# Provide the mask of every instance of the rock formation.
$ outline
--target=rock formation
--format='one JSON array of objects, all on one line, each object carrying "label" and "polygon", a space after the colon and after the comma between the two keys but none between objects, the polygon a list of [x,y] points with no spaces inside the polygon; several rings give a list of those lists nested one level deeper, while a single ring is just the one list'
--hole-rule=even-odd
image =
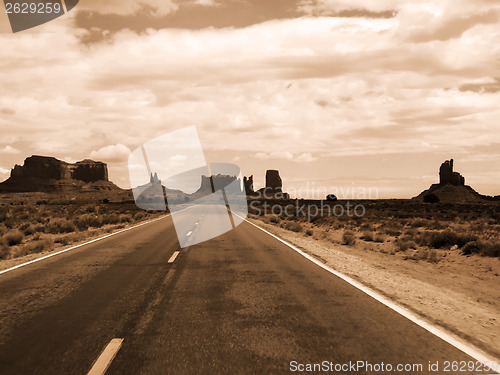
[{"label": "rock formation", "polygon": [[450,184],[456,186],[465,186],[465,178],[459,173],[453,171],[453,159],[450,159],[441,164],[439,171],[440,181],[440,185]]},{"label": "rock formation", "polygon": [[282,180],[279,174],[279,170],[266,170],[266,187],[259,189],[257,193],[261,197],[268,199],[289,199],[289,194],[283,192],[282,187]]},{"label": "rock formation", "polygon": [[53,157],[37,156],[32,156],[25,159],[23,166],[17,165],[13,168],[9,179],[0,184],[0,191],[19,192],[47,192],[71,190],[93,191],[94,190],[122,190],[108,180],[108,169],[105,163],[88,160],[87,159],[73,164],[59,160]]},{"label": "rock formation", "polygon": [[[201,185],[196,193],[202,193],[209,194],[213,192],[218,190],[225,189],[226,193],[242,193],[241,180],[235,176],[225,175],[218,174],[214,176],[202,176],[201,181]],[[231,184],[237,180],[241,183],[228,186]]]},{"label": "rock formation", "polygon": [[251,195],[255,194],[255,192],[253,186],[253,175],[251,175],[248,179],[245,175],[243,182],[244,182],[244,188],[247,195]]},{"label": "rock formation", "polygon": [[266,173],[266,186],[267,188],[276,189],[282,189],[282,181],[278,170],[267,170]]},{"label": "rock formation", "polygon": [[432,184],[430,188],[424,191],[412,199],[430,202],[430,196],[434,202],[445,203],[455,203],[459,202],[463,203],[470,202],[481,202],[487,200],[495,200],[491,197],[482,195],[477,192],[471,187],[465,184],[465,178],[459,173],[453,171],[453,159],[450,159],[441,164],[439,170],[440,184]]},{"label": "rock formation", "polygon": [[150,183],[153,184],[161,184],[161,181],[158,176],[156,172],[155,172],[153,176],[153,173],[151,173],[150,178]]}]

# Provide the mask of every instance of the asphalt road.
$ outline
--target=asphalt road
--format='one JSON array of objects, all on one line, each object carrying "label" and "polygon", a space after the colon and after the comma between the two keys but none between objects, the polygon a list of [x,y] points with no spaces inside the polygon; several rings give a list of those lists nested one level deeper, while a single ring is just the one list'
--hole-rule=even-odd
[{"label": "asphalt road", "polygon": [[[308,260],[274,238],[245,222],[232,231],[206,242],[181,249],[170,217],[158,221],[16,270],[0,275],[0,374],[86,374],[112,338],[123,338],[123,343],[106,374],[263,374],[290,373],[291,361],[304,364],[328,361],[339,363],[366,361],[371,364],[423,364],[423,371],[399,371],[394,374],[473,374],[482,371],[444,372],[445,361],[473,361],[470,357]],[[195,236],[204,221],[213,219],[203,213],[189,235]],[[428,362],[440,364],[439,372],[428,371]],[[181,251],[172,263],[168,263],[175,251]],[[347,373],[382,373],[362,370]]]}]

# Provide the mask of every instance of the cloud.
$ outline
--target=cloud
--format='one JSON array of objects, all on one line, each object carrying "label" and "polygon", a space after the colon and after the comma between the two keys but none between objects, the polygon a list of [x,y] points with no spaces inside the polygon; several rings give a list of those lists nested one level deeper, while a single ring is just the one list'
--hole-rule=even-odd
[{"label": "cloud", "polygon": [[14,110],[7,108],[2,108],[0,109],[0,113],[1,113],[5,115],[14,115],[16,112]]},{"label": "cloud", "polygon": [[296,158],[295,160],[298,162],[312,162],[316,160],[315,156],[314,158],[310,153],[303,153],[297,157]]},{"label": "cloud", "polygon": [[260,152],[254,155],[258,159],[266,160],[269,159],[285,159],[290,160],[294,157],[292,153],[284,151],[275,151],[270,153]]},{"label": "cloud", "polygon": [[500,78],[496,78],[491,80],[479,82],[469,83],[464,84],[459,87],[460,91],[464,92],[468,91],[480,93],[495,93],[500,92]]},{"label": "cloud", "polygon": [[104,161],[109,162],[121,162],[128,159],[130,152],[129,148],[122,144],[115,144],[117,145],[112,145],[101,148],[96,151],[91,151],[90,158]]},{"label": "cloud", "polygon": [[0,175],[6,175],[10,173],[10,170],[3,168],[0,167]]},{"label": "cloud", "polygon": [[[182,10],[186,20],[197,11],[226,10],[225,3],[218,7],[186,6],[171,11],[162,22],[154,23],[151,15],[137,20],[136,14],[152,11],[125,0],[119,26],[104,41],[82,44],[82,37],[92,32],[75,21],[79,16],[70,14],[29,33],[0,34],[2,68],[4,73],[0,77],[0,108],[9,108],[9,113],[0,110],[0,124],[3,142],[19,149],[23,155],[59,153],[60,157],[72,154],[77,161],[88,156],[124,160],[125,154],[103,153],[107,145],[135,148],[155,137],[183,126],[197,125],[205,152],[224,162],[240,155],[239,162],[256,175],[261,172],[248,167],[266,168],[268,158],[280,167],[301,168],[301,172],[322,175],[328,157],[337,156],[356,158],[363,155],[385,155],[442,153],[447,155],[471,146],[470,157],[484,158],[490,145],[500,143],[498,80],[500,76],[500,22],[495,20],[494,2],[453,0],[421,2],[339,0],[309,3],[324,6],[324,13],[314,10],[308,15],[283,19],[269,11],[264,18],[243,19],[238,26],[188,29],[163,21]],[[95,11],[109,12],[99,32],[106,32],[106,21],[113,19],[113,4],[89,1],[85,4],[95,4]],[[17,163],[16,157],[8,157],[8,162]]]},{"label": "cloud", "polygon": [[298,8],[306,14],[319,15],[331,14],[331,12],[336,12],[351,11],[359,13],[360,16],[367,15],[381,15],[388,14],[385,12],[391,12],[391,13],[401,5],[401,1],[395,0],[384,0],[380,1],[362,0],[303,0],[298,3]]},{"label": "cloud", "polygon": [[19,154],[20,152],[21,151],[17,149],[8,145],[7,145],[0,149],[0,154]]},{"label": "cloud", "polygon": [[175,1],[171,0],[109,0],[105,1],[99,0],[80,0],[78,7],[78,11],[86,11],[95,12],[103,14],[128,15],[134,14],[146,10],[150,15],[157,16],[163,16],[177,11],[179,6]]},{"label": "cloud", "polygon": [[303,153],[295,155],[289,152],[285,151],[275,151],[270,153],[260,152],[255,154],[255,158],[262,160],[279,159],[287,160],[291,161],[300,162],[311,162],[317,159],[309,153]]},{"label": "cloud", "polygon": [[220,6],[221,4],[214,0],[195,0],[191,3],[195,5],[208,6]]}]

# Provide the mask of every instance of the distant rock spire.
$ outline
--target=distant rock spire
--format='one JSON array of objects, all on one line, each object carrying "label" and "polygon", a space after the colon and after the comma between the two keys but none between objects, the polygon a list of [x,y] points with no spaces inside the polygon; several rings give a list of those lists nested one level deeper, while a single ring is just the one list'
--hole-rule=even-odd
[{"label": "distant rock spire", "polygon": [[151,171],[150,178],[150,183],[153,184],[160,184],[161,182],[161,181],[158,176],[156,172],[155,171],[154,176],[152,172]]},{"label": "distant rock spire", "polygon": [[465,178],[459,173],[453,171],[453,159],[449,159],[451,160],[447,160],[441,164],[439,172],[440,180],[440,185],[450,184],[456,186],[465,186]]}]

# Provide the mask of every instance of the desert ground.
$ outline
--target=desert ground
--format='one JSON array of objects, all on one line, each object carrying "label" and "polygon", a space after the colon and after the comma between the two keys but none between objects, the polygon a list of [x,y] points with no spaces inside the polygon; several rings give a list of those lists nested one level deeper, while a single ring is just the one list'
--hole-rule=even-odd
[{"label": "desert ground", "polygon": [[74,197],[65,197],[61,194],[41,193],[14,193],[1,195],[0,212],[0,263],[0,269],[8,268],[14,264],[21,263],[29,259],[35,258],[52,251],[61,249],[135,224],[165,214],[162,212],[146,211],[139,209],[126,193],[121,196],[114,196],[111,201],[102,194],[79,194]]},{"label": "desert ground", "polygon": [[[307,209],[294,216],[270,214],[273,206],[276,213],[281,211],[276,205],[286,206],[284,202],[269,202],[267,213],[260,201],[250,205],[250,216],[252,221],[317,258],[334,269],[359,281],[395,301],[425,319],[438,325],[500,358],[500,216],[498,203],[458,204],[426,204],[410,200],[350,201],[351,207],[361,203],[366,209],[365,215],[361,217],[343,215],[339,217],[327,216],[325,212],[307,217]],[[320,201],[299,201],[297,206],[320,206]],[[345,209],[347,202],[328,202],[331,207],[341,204]],[[297,207],[296,202],[286,202]]]}]

